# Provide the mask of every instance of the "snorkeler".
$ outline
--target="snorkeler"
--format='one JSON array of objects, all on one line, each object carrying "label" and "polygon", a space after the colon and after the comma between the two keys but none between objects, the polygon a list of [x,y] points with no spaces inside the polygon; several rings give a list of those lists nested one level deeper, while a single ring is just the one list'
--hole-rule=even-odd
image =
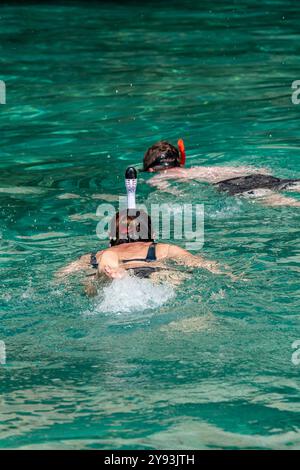
[{"label": "snorkeler", "polygon": [[220,191],[226,192],[230,195],[240,195],[259,198],[264,204],[276,206],[284,205],[293,206],[300,206],[300,201],[279,194],[278,191],[287,191],[300,192],[300,179],[281,179],[268,175],[266,169],[257,169],[245,166],[237,167],[207,167],[201,166],[197,167],[185,168],[186,155],[183,141],[181,138],[178,142],[178,148],[165,141],[161,141],[155,144],[146,151],[143,161],[143,170],[147,172],[153,172],[157,173],[149,182],[149,184],[161,190],[172,192],[169,187],[169,180],[173,179],[178,180],[192,180],[212,183]]},{"label": "snorkeler", "polygon": [[191,267],[199,267],[204,268],[215,274],[226,274],[235,280],[236,276],[228,272],[223,272],[217,262],[206,260],[199,256],[194,255],[179,246],[163,243],[155,243],[151,217],[143,210],[136,209],[135,195],[137,182],[137,171],[131,167],[126,170],[125,177],[125,184],[127,192],[127,209],[119,212],[112,218],[109,232],[110,248],[88,255],[84,255],[78,260],[59,271],[60,276],[80,271],[86,271],[86,275],[94,275],[96,279],[103,276],[113,279],[123,277],[129,274],[139,277],[148,278],[153,274],[168,268],[164,262],[172,259],[175,263]]},{"label": "snorkeler", "polygon": [[166,243],[158,243],[154,241],[154,234],[152,229],[151,218],[147,213],[141,210],[127,209],[116,214],[111,221],[110,232],[110,247],[95,253],[84,255],[78,260],[72,263],[60,270],[59,275],[66,275],[81,271],[85,271],[87,275],[92,275],[91,269],[97,278],[104,276],[112,279],[121,278],[129,274],[139,277],[148,278],[154,273],[167,268],[166,261],[171,260],[180,265],[203,268],[215,274],[226,274],[236,281],[236,276],[227,271],[223,271],[217,262],[206,260],[198,255],[194,255],[182,248],[178,246]]}]

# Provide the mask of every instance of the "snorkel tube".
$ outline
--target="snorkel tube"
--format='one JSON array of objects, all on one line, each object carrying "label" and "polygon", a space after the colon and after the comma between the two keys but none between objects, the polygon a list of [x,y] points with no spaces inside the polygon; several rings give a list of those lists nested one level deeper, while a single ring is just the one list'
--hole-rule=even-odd
[{"label": "snorkel tube", "polygon": [[135,197],[137,184],[137,172],[135,168],[133,167],[129,167],[126,169],[125,176],[125,185],[127,193],[127,209],[136,209],[136,201]]},{"label": "snorkel tube", "polygon": [[125,172],[125,184],[127,195],[127,208],[122,207],[115,215],[111,220],[109,236],[110,240],[110,247],[119,245],[122,243],[127,243],[131,241],[128,232],[128,226],[131,220],[137,214],[129,214],[129,210],[133,210],[133,213],[136,213],[136,201],[135,197],[137,184],[137,170],[133,167],[128,167]]}]

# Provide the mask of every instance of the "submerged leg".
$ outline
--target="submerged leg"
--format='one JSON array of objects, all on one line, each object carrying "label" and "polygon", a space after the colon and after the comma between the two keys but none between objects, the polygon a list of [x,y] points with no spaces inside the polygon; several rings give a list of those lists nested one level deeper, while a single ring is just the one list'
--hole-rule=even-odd
[{"label": "submerged leg", "polygon": [[300,193],[300,181],[296,183],[293,183],[293,185],[289,186],[286,188],[285,187],[285,191],[293,192],[298,193]]},{"label": "submerged leg", "polygon": [[270,192],[269,194],[257,199],[261,204],[268,206],[283,206],[300,207],[300,201],[296,199],[282,195],[282,194],[274,192]]}]

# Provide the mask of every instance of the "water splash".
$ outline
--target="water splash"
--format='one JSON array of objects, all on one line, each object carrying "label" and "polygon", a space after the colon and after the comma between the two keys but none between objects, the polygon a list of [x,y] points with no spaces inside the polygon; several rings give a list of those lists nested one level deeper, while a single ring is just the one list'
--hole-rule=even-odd
[{"label": "water splash", "polygon": [[231,218],[235,216],[239,216],[243,211],[245,203],[242,199],[236,198],[232,198],[224,200],[221,203],[217,204],[217,208],[211,211],[207,216],[210,219],[226,219]]},{"label": "water splash", "polygon": [[140,279],[135,277],[127,276],[124,278],[115,280],[108,286],[104,287],[103,291],[100,293],[93,313],[127,313],[137,311],[143,311],[147,309],[154,309],[159,307],[169,301],[175,294],[173,287],[168,284],[158,285],[153,283],[147,279]]}]

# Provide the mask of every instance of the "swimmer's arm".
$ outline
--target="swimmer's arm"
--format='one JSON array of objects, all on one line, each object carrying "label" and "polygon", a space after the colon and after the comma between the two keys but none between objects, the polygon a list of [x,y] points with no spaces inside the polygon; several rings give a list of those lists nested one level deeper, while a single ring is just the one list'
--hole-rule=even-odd
[{"label": "swimmer's arm", "polygon": [[166,171],[159,172],[149,180],[148,179],[148,184],[162,191],[167,192],[174,195],[180,195],[183,193],[176,188],[170,186],[169,180],[176,180],[179,182],[184,182],[185,180],[193,178],[192,171],[193,173],[193,169],[181,168],[174,168]]},{"label": "swimmer's arm", "polygon": [[164,190],[170,186],[169,181],[167,180],[179,178],[177,177],[179,176],[172,174],[171,170],[168,172],[164,172],[158,173],[150,179],[147,183],[151,186],[155,187],[159,189]]},{"label": "swimmer's arm", "polygon": [[163,190],[167,189],[170,185],[165,176],[162,179],[161,175],[157,175],[153,177],[148,181],[148,183],[149,185],[158,189]]},{"label": "swimmer's arm", "polygon": [[210,183],[216,183],[221,181],[227,179],[255,174],[270,174],[269,170],[265,168],[256,168],[249,166],[239,166],[235,167],[229,166],[198,166],[200,167],[182,168],[177,168],[156,174],[148,183],[158,189],[170,192],[168,180],[175,179],[179,182],[183,182],[189,180],[195,180]]},{"label": "swimmer's arm", "polygon": [[120,266],[119,261],[118,255],[114,252],[110,250],[106,250],[102,255],[99,264],[98,268],[98,272],[103,274],[110,278],[114,279],[115,278],[121,278],[125,276],[126,272],[126,270]]},{"label": "swimmer's arm", "polygon": [[84,270],[88,268],[90,264],[90,256],[89,254],[81,256],[78,260],[77,260],[58,270],[55,276],[59,278]]},{"label": "swimmer's arm", "polygon": [[191,267],[198,267],[203,268],[209,271],[214,274],[224,274],[228,275],[231,279],[236,280],[236,276],[229,272],[229,267],[225,265],[221,268],[220,264],[214,261],[209,260],[205,260],[205,259],[198,255],[194,255],[186,250],[174,245],[169,245],[168,257],[174,259],[175,262]]},{"label": "swimmer's arm", "polygon": [[165,179],[160,178],[160,175],[158,175],[149,180],[149,185],[159,190],[173,195],[176,196],[182,195],[182,192],[175,188],[170,186],[170,183]]}]

